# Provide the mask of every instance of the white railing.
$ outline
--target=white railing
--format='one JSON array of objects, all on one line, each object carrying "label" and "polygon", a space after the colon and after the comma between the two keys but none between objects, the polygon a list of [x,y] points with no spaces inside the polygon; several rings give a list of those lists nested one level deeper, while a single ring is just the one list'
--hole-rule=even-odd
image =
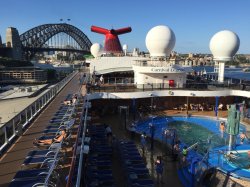
[{"label": "white railing", "polygon": [[39,113],[46,106],[68,83],[77,73],[77,71],[73,72],[61,81],[52,87],[38,98],[31,104],[23,110],[17,114],[0,128],[0,156],[1,156],[7,145],[10,144],[13,139],[17,136],[21,135],[23,130]]}]

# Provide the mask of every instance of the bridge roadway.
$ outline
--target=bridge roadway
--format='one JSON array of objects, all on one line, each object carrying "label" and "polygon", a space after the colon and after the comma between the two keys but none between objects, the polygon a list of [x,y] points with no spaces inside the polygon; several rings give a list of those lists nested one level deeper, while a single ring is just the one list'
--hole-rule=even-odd
[{"label": "bridge roadway", "polygon": [[19,137],[13,145],[9,149],[0,159],[0,187],[4,187],[7,186],[14,176],[21,168],[21,166],[28,152],[34,149],[33,140],[38,137],[41,136],[43,131],[56,111],[58,110],[62,102],[68,94],[77,93],[80,87],[79,82],[79,74],[77,74],[62,90],[47,107],[46,109],[41,112],[41,113],[29,127],[24,133],[23,136]]}]

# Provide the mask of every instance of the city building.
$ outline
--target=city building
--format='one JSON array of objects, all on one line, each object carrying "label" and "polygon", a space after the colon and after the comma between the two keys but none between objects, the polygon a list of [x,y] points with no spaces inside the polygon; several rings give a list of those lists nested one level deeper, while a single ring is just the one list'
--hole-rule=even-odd
[{"label": "city building", "polygon": [[47,73],[46,71],[36,67],[13,67],[9,68],[4,68],[0,69],[0,83],[5,83],[3,84],[12,83],[45,83],[47,80]]}]

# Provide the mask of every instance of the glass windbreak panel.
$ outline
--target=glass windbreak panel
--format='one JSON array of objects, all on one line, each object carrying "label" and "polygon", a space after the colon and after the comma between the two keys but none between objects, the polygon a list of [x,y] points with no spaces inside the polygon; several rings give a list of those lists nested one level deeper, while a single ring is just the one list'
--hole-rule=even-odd
[{"label": "glass windbreak panel", "polygon": [[32,106],[32,112],[34,115],[35,111],[35,106],[36,105]]},{"label": "glass windbreak panel", "polygon": [[31,108],[27,109],[27,118],[30,119],[31,117],[31,109],[29,109]]},{"label": "glass windbreak panel", "polygon": [[24,113],[22,114],[21,115],[21,119],[20,123],[23,125],[26,121],[26,114]]},{"label": "glass windbreak panel", "polygon": [[14,133],[12,124],[8,124],[6,127],[7,138],[9,139]]},{"label": "glass windbreak panel", "polygon": [[20,117],[19,116],[15,118],[14,120],[14,124],[15,130],[20,122]]},{"label": "glass windbreak panel", "polygon": [[0,147],[2,147],[2,146],[5,142],[5,135],[3,129],[4,128],[0,129]]},{"label": "glass windbreak panel", "polygon": [[48,97],[47,93],[44,97],[44,104],[46,104],[48,99]]}]

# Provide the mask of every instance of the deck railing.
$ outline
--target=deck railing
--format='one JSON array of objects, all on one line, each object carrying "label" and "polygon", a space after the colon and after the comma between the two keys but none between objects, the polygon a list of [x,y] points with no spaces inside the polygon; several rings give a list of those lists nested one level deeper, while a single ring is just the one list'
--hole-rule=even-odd
[{"label": "deck railing", "polygon": [[93,84],[88,84],[87,87],[88,88],[90,92],[133,92],[146,91],[167,90],[183,90],[204,91],[209,90],[211,91],[232,89],[235,90],[243,90],[250,91],[250,85],[248,84],[235,84],[237,83],[231,84],[226,84],[220,83],[213,82],[209,83],[187,83],[180,86],[181,85],[171,85],[162,83],[152,84],[151,83],[145,84],[122,83],[120,84],[101,84],[97,85]]},{"label": "deck railing", "polygon": [[[76,186],[79,187],[81,183],[82,176],[81,173],[82,173],[83,157],[85,135],[87,126],[87,122],[88,108],[87,106],[88,102],[87,95],[85,95],[83,101],[83,107],[80,120],[80,124],[78,128],[78,131],[74,149],[72,159],[66,187]],[[88,83],[89,78],[89,74],[86,74],[86,75],[82,81],[82,83],[86,84],[87,81]],[[78,145],[80,148],[80,152],[78,152]],[[79,94],[81,90],[80,88],[79,92]],[[80,93],[79,96],[81,95]],[[81,139],[81,143],[80,141]],[[76,172],[77,170],[77,174]]]},{"label": "deck railing", "polygon": [[15,137],[20,136],[22,135],[23,131],[30,123],[51,100],[58,94],[77,73],[78,72],[72,72],[72,73],[55,85],[52,86],[38,98],[32,103],[23,110],[17,114],[11,119],[2,126],[0,128],[0,156],[2,155],[8,145],[12,143],[12,141]]}]

